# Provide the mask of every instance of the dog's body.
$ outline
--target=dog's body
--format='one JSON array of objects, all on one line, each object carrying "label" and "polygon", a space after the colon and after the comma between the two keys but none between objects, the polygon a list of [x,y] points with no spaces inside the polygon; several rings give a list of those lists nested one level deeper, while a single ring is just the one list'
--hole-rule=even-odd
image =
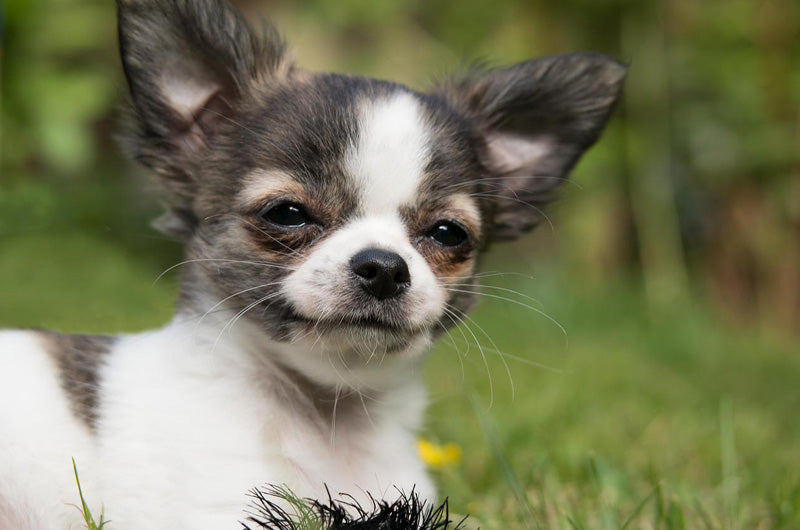
[{"label": "dog's body", "polygon": [[[0,528],[80,528],[80,513],[71,505],[80,502],[69,458],[75,457],[86,498],[96,515],[103,505],[116,528],[234,529],[244,515],[249,489],[265,484],[285,484],[299,495],[325,499],[325,483],[332,492],[347,491],[363,499],[362,489],[379,496],[396,494],[394,486],[433,498],[433,488],[415,454],[414,436],[424,405],[424,394],[416,377],[410,377],[377,396],[339,395],[333,426],[335,391],[316,396],[315,390],[248,351],[247,324],[213,346],[217,333],[188,322],[175,322],[160,331],[116,339],[108,350],[97,350],[96,426],[74,412],[85,408],[78,393],[65,396],[63,378],[69,376],[57,359],[66,338],[20,331],[0,334],[0,366],[15,366],[0,373],[0,416],[5,420],[0,433],[0,478]],[[11,526],[13,512],[32,519],[28,526]]]},{"label": "dog's body", "polygon": [[531,228],[582,152],[597,140],[618,95],[625,68],[596,53],[533,60],[504,70],[478,72],[426,95],[395,84],[360,78],[300,71],[290,64],[272,30],[258,36],[223,0],[123,0],[119,2],[121,54],[131,89],[133,120],[127,143],[136,158],[155,171],[172,198],[170,214],[161,221],[162,230],[185,239],[188,253],[176,318],[162,330],[125,337],[86,337],[22,331],[0,332],[0,528],[79,528],[77,491],[70,458],[76,461],[87,501],[97,512],[102,504],[116,529],[185,528],[191,530],[233,528],[247,504],[247,490],[266,483],[287,485],[299,496],[321,497],[330,492],[389,498],[413,489],[429,500],[436,494],[415,452],[415,437],[426,402],[418,371],[422,355],[440,332],[453,325],[474,302],[476,255],[493,240],[513,238]]}]

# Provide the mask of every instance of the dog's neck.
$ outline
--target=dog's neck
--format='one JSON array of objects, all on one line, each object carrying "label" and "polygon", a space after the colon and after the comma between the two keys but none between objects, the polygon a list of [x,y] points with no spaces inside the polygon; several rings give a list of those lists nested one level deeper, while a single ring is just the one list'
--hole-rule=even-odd
[{"label": "dog's neck", "polygon": [[[253,322],[239,315],[241,309],[232,304],[219,304],[220,299],[198,289],[196,282],[181,289],[175,317],[171,325],[179,334],[186,334],[197,347],[196,355],[203,357],[223,377],[239,377],[243,384],[255,386],[311,421],[322,431],[329,432],[335,423],[338,429],[346,425],[356,429],[386,419],[395,422],[398,415],[409,428],[415,429],[425,406],[425,397],[421,379],[421,360],[385,358],[375,360],[371,366],[359,368],[347,365],[339,355],[322,360],[319,352],[308,351],[298,344],[274,341]],[[291,361],[297,358],[309,360],[306,364]]]}]

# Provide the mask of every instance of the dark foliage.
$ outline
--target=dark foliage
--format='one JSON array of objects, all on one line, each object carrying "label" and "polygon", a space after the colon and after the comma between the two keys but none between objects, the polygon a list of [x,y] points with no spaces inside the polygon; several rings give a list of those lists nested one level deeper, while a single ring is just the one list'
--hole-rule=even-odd
[{"label": "dark foliage", "polygon": [[[375,499],[370,495],[371,506],[365,507],[360,504],[351,496],[346,496],[344,500],[336,500],[329,494],[327,502],[308,499],[304,500],[292,499],[285,491],[278,488],[270,487],[263,489],[255,489],[252,493],[253,500],[252,509],[246,522],[242,522],[243,529],[250,530],[262,529],[277,530],[307,530],[312,527],[327,530],[463,530],[465,518],[457,522],[451,521],[447,499],[437,507],[430,505],[424,501],[413,491],[407,494],[401,492],[399,498],[392,503]],[[283,507],[287,503],[297,509],[290,511]],[[309,522],[305,516],[310,516],[313,520]],[[297,511],[305,512],[297,515]]]}]

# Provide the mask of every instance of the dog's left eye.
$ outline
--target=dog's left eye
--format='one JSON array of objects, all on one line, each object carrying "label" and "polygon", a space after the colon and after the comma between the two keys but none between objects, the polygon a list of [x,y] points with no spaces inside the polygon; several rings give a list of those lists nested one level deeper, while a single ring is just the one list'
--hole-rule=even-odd
[{"label": "dog's left eye", "polygon": [[288,227],[301,227],[312,222],[310,217],[302,206],[298,204],[289,202],[286,202],[268,206],[261,211],[259,216],[266,221],[276,225]]},{"label": "dog's left eye", "polygon": [[440,221],[434,225],[434,227],[426,234],[431,238],[443,246],[448,247],[455,247],[460,245],[467,241],[469,237],[466,231],[459,225],[451,221]]}]

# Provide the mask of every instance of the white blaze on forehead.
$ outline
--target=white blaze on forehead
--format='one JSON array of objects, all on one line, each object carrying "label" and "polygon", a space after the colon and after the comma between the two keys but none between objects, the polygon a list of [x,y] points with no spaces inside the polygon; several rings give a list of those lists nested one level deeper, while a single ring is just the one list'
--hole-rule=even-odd
[{"label": "white blaze on forehead", "polygon": [[386,99],[365,101],[360,109],[358,142],[350,147],[345,160],[350,174],[355,178],[361,194],[361,204],[366,214],[385,214],[396,211],[400,205],[413,203],[426,166],[429,160],[429,135],[419,103],[415,97],[408,93],[397,93]]}]

